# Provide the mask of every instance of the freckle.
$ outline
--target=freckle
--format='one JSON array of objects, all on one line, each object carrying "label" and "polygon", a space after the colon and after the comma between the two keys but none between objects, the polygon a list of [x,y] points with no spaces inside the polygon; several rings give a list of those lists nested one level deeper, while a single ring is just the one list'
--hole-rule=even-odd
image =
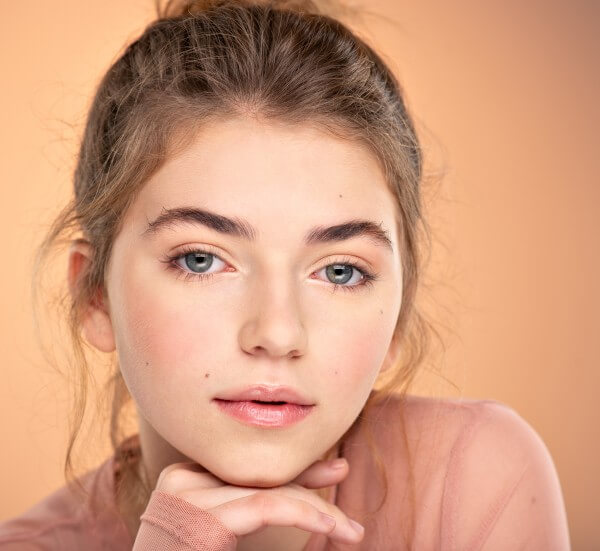
[{"label": "freckle", "polygon": [[209,373],[207,373],[209,372],[205,373],[205,378],[208,378],[209,377]]},{"label": "freckle", "polygon": [[334,372],[337,376],[338,372],[336,369]]},{"label": "freckle", "polygon": [[339,197],[341,198],[344,196],[341,194],[339,194]]},{"label": "freckle", "polygon": [[532,497],[531,502],[532,505],[536,503],[536,498],[534,497]]},{"label": "freckle", "polygon": [[148,366],[149,364],[148,360],[147,362],[146,360],[145,365]]},{"label": "freckle", "polygon": [[380,314],[383,314],[383,310],[380,310]]}]

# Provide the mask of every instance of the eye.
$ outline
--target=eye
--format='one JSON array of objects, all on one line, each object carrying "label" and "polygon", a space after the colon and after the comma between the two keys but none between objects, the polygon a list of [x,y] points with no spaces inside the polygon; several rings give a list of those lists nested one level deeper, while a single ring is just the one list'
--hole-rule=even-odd
[{"label": "eye", "polygon": [[196,251],[177,256],[174,260],[178,265],[184,269],[188,269],[195,273],[204,275],[215,263],[215,258],[217,267],[219,262],[224,264],[223,260],[214,254],[204,251]]},{"label": "eye", "polygon": [[227,265],[210,247],[206,246],[201,249],[191,247],[187,247],[170,256],[165,257],[161,261],[167,264],[167,269],[172,270],[176,272],[177,277],[183,277],[186,281],[193,280],[207,280],[213,276],[215,272],[208,271],[216,265],[218,273],[219,264]]},{"label": "eye", "polygon": [[314,274],[324,273],[324,277],[330,282],[334,284],[333,292],[340,288],[347,291],[356,291],[371,285],[379,277],[349,259],[345,259],[333,264],[329,264]]},{"label": "eye", "polygon": [[[211,278],[216,272],[208,272],[213,266],[221,264],[228,265],[214,251],[210,246],[203,246],[202,249],[188,247],[178,251],[173,255],[165,257],[162,261],[167,264],[167,269],[177,271],[177,277],[182,277],[186,280],[205,281]],[[356,291],[371,285],[378,279],[378,274],[374,274],[347,257],[338,262],[329,264],[312,274],[325,273],[325,279],[334,285],[333,292],[340,288],[346,291]]]}]

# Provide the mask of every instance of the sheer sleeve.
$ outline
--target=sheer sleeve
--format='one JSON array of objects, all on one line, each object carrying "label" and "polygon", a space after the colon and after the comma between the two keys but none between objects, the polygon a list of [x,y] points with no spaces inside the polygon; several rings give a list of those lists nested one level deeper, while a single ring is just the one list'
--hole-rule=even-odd
[{"label": "sheer sleeve", "polygon": [[141,524],[134,543],[133,551],[235,551],[237,544],[237,539],[234,533],[221,523],[217,517],[174,495],[154,490],[145,511],[141,516]]},{"label": "sheer sleeve", "polygon": [[540,437],[530,425],[511,408],[499,402],[484,401],[478,422],[468,424],[452,448],[443,493],[441,538],[448,550],[490,551],[525,550],[570,551],[570,545],[566,514],[559,479],[549,451]]}]

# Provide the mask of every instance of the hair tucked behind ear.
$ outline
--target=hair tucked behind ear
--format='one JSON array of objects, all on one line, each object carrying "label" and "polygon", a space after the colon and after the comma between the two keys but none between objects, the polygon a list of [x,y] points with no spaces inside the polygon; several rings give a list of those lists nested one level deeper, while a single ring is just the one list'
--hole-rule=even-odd
[{"label": "hair tucked behind ear", "polygon": [[[375,155],[396,202],[396,218],[403,275],[402,301],[391,346],[400,351],[396,365],[384,372],[350,432],[367,417],[372,408],[393,393],[405,396],[437,332],[423,317],[415,302],[425,252],[429,247],[429,229],[423,217],[421,202],[422,151],[398,81],[377,53],[331,13],[344,13],[344,5],[313,0],[250,1],[246,0],[167,1],[164,6],[155,1],[158,16],[109,68],[98,86],[87,119],[74,174],[74,197],[54,222],[41,245],[34,274],[44,273],[42,265],[55,245],[79,236],[90,242],[95,256],[72,294],[63,296],[74,351],[69,379],[74,381],[75,395],[69,444],[65,461],[65,477],[73,478],[72,454],[84,416],[89,375],[84,341],[80,333],[82,312],[105,291],[105,274],[113,243],[125,213],[141,187],[169,156],[186,146],[203,123],[228,117],[249,115],[263,119],[317,127],[323,131],[364,145]],[[115,360],[109,386],[112,392],[111,439],[115,448],[122,440],[121,411],[131,400]],[[144,507],[152,490],[126,465],[118,492],[131,498],[127,507]],[[386,489],[378,510],[387,497],[387,479],[376,448],[372,450]],[[406,443],[403,418],[397,421]]]}]

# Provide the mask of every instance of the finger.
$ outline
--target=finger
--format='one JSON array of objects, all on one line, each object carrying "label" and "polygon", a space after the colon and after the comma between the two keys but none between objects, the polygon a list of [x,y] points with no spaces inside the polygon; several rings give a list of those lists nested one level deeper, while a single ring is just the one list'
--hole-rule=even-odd
[{"label": "finger", "polygon": [[334,468],[334,461],[317,461],[292,481],[295,483],[301,485],[307,488],[320,488],[337,484],[343,480],[349,473],[349,466],[346,459],[341,458],[340,468]]},{"label": "finger", "polygon": [[192,488],[216,488],[222,486],[223,482],[211,474],[203,467],[196,463],[174,463],[164,468],[159,475],[155,489],[169,493],[176,494],[181,490]]},{"label": "finger", "polygon": [[336,518],[338,524],[344,525],[354,531],[358,531],[362,535],[364,528],[349,517],[337,506],[327,501],[321,496],[309,491],[304,487],[297,484],[289,484],[284,486],[272,489],[271,492],[308,502],[314,507]]},{"label": "finger", "polygon": [[268,526],[291,526],[311,532],[324,533],[330,537],[346,543],[355,543],[362,540],[362,535],[355,531],[339,510],[337,518],[333,515],[328,515],[306,501],[285,496],[269,491],[259,491],[252,495],[228,502],[207,510],[238,535],[245,535],[260,531]]}]

